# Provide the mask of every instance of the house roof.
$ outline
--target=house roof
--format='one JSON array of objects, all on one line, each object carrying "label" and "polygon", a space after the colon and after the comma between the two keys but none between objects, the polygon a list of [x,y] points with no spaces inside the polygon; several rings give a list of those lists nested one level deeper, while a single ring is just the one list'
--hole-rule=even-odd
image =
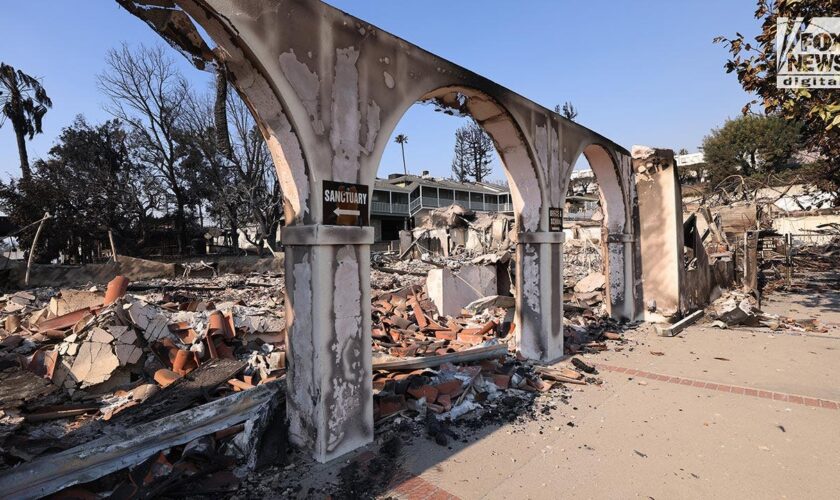
[{"label": "house roof", "polygon": [[507,186],[486,183],[466,182],[460,182],[450,179],[436,178],[428,176],[404,175],[393,175],[386,179],[376,179],[374,189],[381,190],[387,190],[397,192],[412,192],[419,186],[448,189],[494,195],[507,194],[510,192]]}]

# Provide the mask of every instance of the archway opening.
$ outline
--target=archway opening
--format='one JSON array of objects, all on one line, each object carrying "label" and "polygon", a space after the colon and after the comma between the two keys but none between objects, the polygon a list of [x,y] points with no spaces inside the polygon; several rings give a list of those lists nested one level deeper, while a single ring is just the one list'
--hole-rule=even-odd
[{"label": "archway opening", "polygon": [[[400,231],[414,229],[429,224],[429,212],[455,205],[468,211],[484,213],[501,212],[512,215],[512,205],[501,161],[489,135],[469,116],[453,116],[437,111],[433,103],[417,102],[407,110],[392,133],[383,152],[371,197],[371,223],[375,232],[375,250],[398,245]],[[481,250],[473,245],[463,249],[474,254]],[[445,250],[437,246],[432,251]],[[460,250],[456,245],[452,250]],[[450,254],[447,247],[446,256]]]},{"label": "archway opening", "polygon": [[574,311],[581,307],[591,308],[596,315],[607,315],[607,307],[605,295],[604,252],[602,245],[602,226],[604,217],[597,180],[585,155],[581,155],[575,165],[571,175],[565,199],[564,210],[564,230],[566,237],[564,244],[564,268],[565,308],[570,311]]},{"label": "archway opening", "polygon": [[[376,317],[376,302],[391,299],[394,293],[422,293],[421,307],[436,323],[456,327],[451,333],[430,335],[452,336],[436,349],[453,351],[513,332],[516,261],[515,235],[524,209],[530,227],[535,229],[539,221],[540,196],[536,174],[521,135],[509,114],[484,92],[460,87],[446,87],[425,94],[401,115],[381,156],[378,176],[373,187],[371,221],[377,237],[373,249],[371,289],[374,306],[374,331],[389,332],[388,317]],[[465,315],[464,308],[474,301],[489,296],[501,296],[507,310],[495,308],[495,327],[478,335],[461,333],[485,326],[491,318],[481,316],[481,324],[473,324],[475,311]],[[384,348],[384,354],[391,354],[392,349]]]},{"label": "archway opening", "polygon": [[582,148],[569,182],[565,206],[567,215],[564,276],[564,282],[570,293],[566,296],[567,302],[574,306],[591,308],[596,315],[617,318],[629,318],[625,309],[625,299],[628,278],[623,243],[627,215],[625,199],[615,160],[606,148],[597,144],[590,144]]}]

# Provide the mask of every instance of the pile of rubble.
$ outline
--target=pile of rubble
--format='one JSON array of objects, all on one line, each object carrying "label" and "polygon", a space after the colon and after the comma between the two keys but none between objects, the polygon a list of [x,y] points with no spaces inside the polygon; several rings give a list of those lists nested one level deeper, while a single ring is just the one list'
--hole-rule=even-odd
[{"label": "pile of rubble", "polygon": [[606,278],[604,274],[599,271],[595,271],[588,274],[580,279],[570,283],[566,281],[565,287],[564,300],[568,304],[593,311],[600,316],[606,316],[607,312],[605,303],[604,290],[606,283]]},{"label": "pile of rubble", "polygon": [[[425,421],[428,413],[440,421],[454,421],[476,409],[493,410],[497,399],[504,396],[528,399],[530,393],[546,393],[560,383],[586,385],[590,383],[601,383],[596,379],[571,368],[554,369],[533,365],[503,351],[488,350],[480,353],[482,359],[476,362],[443,363],[433,368],[423,368],[405,371],[389,370],[377,370],[374,382],[375,400],[375,415],[378,420],[408,410],[419,420]],[[593,367],[574,357],[582,367],[594,375],[598,373]]]},{"label": "pile of rubble", "polygon": [[[790,260],[789,265],[799,273],[807,276],[816,273],[824,273],[836,270],[840,265],[840,235],[836,235],[822,245],[796,245],[790,251]],[[785,287],[784,278],[788,273],[784,268],[786,264],[783,254],[781,258],[769,259],[765,257],[761,264],[764,271],[771,275],[767,285],[771,288]],[[840,232],[840,228],[831,228],[835,233]],[[814,233],[818,235],[823,235],[826,233]],[[810,283],[806,282],[806,286]]]},{"label": "pile of rubble", "polygon": [[821,325],[815,320],[797,320],[783,316],[769,314],[762,311],[754,294],[748,293],[737,289],[728,291],[709,305],[706,311],[711,321],[710,325],[724,329],[740,326],[755,327],[766,327],[774,331],[785,330],[796,332],[805,332],[828,333],[826,325]]},{"label": "pile of rubble", "polygon": [[603,252],[599,245],[586,238],[574,239],[576,238],[570,238],[565,241],[563,248],[564,280],[567,284],[573,284],[583,279],[593,273],[599,273],[603,274]]},{"label": "pile of rubble", "polygon": [[455,204],[431,210],[417,216],[415,229],[400,232],[400,258],[411,257],[418,258],[424,254],[438,255],[449,258],[458,256],[471,257],[501,250],[510,250],[513,244],[512,235],[515,231],[514,218],[510,215],[499,213],[476,212]]},{"label": "pile of rubble", "polygon": [[[374,413],[377,420],[407,413],[422,421],[429,414],[442,421],[457,419],[472,410],[493,408],[499,395],[526,397],[530,394],[549,391],[556,383],[587,384],[582,372],[567,367],[563,373],[552,373],[516,358],[514,351],[513,247],[505,232],[510,228],[501,218],[481,218],[459,206],[431,211],[414,232],[410,244],[403,243],[403,251],[374,255],[372,265],[372,324],[374,383]],[[566,354],[593,353],[608,349],[607,340],[621,341],[624,327],[607,318],[605,301],[605,282],[599,248],[590,243],[580,247],[577,260],[567,267],[564,317]],[[459,246],[459,229],[474,237],[484,235],[469,245]],[[494,251],[476,255],[476,249]]]},{"label": "pile of rubble", "polygon": [[[95,492],[133,496],[176,495],[192,490],[191,481],[202,476],[202,494],[229,491],[256,463],[273,460],[284,446],[263,446],[268,435],[283,436],[282,431],[263,432],[272,425],[282,425],[284,411],[275,411],[283,402],[285,366],[285,327],[282,274],[214,275],[201,277],[157,279],[131,283],[120,275],[104,288],[70,289],[39,288],[0,296],[0,469],[14,469],[15,475],[0,474],[0,486],[22,474],[43,481],[42,492],[54,492],[84,482],[75,494]],[[515,354],[514,300],[510,294],[511,252],[503,250],[475,257],[466,252],[451,257],[426,253],[408,262],[388,253],[375,255],[372,264],[372,330],[374,411],[377,422],[388,422],[402,415],[418,423],[436,442],[446,442],[450,423],[503,421],[531,406],[537,397],[551,398],[558,386],[597,383],[594,368],[578,358],[568,367],[550,369],[532,364]],[[578,282],[565,309],[566,353],[595,353],[609,348],[606,340],[617,341],[613,349],[623,350],[622,328],[603,316],[603,275],[595,272]],[[44,473],[64,460],[103,448],[118,449],[118,459],[106,461],[92,473],[77,462],[55,478]]]},{"label": "pile of rubble", "polygon": [[[185,421],[182,434],[188,435],[190,423],[182,412],[197,412],[197,422],[207,415],[199,411],[206,405],[225,403],[234,408],[235,404],[228,396],[259,387],[265,403],[281,396],[279,380],[285,373],[284,317],[274,298],[257,290],[261,307],[248,306],[242,297],[254,294],[252,283],[237,294],[235,286],[219,293],[221,281],[182,283],[178,291],[167,291],[167,283],[137,283],[132,288],[156,290],[146,295],[128,294],[129,281],[119,275],[105,289],[71,290],[39,289],[17,292],[0,297],[3,314],[0,339],[0,469],[39,464],[39,458],[52,461],[57,456],[143,425],[152,426],[150,433],[165,428],[163,419],[181,416]],[[229,479],[229,467],[255,458],[248,456],[255,439],[242,423],[249,418],[249,411],[240,411],[226,428],[212,429],[162,453],[128,471],[122,465],[102,486],[112,492],[141,491],[145,494],[177,491],[188,477],[212,472]],[[203,299],[186,291],[191,289],[210,294],[209,287],[219,299]]]},{"label": "pile of rubble", "polygon": [[[514,351],[513,297],[500,296],[485,297],[469,304],[455,317],[440,314],[425,290],[411,287],[400,292],[384,294],[376,298],[373,305],[374,343],[374,414],[379,426],[390,426],[403,432],[409,429],[416,435],[423,435],[445,447],[452,440],[464,440],[470,431],[488,425],[519,422],[539,418],[560,404],[568,404],[570,388],[601,383],[597,369],[582,358],[573,357],[566,363],[549,368],[524,359]],[[633,325],[620,325],[584,307],[572,307],[565,312],[566,354],[594,354],[609,349],[620,352],[628,342],[622,333]]]},{"label": "pile of rubble", "polygon": [[400,260],[394,251],[373,254],[371,260],[371,288],[373,295],[387,291],[400,289],[411,286],[423,286],[425,282],[428,271],[437,267],[432,255],[425,255],[423,260]]},{"label": "pile of rubble", "polygon": [[381,295],[372,303],[374,352],[383,352],[396,357],[404,357],[447,354],[484,343],[492,338],[506,337],[512,332],[512,297],[495,301],[511,308],[492,307],[493,303],[485,300],[485,307],[478,303],[472,310],[482,307],[483,311],[474,315],[466,311],[459,317],[446,317],[438,314],[437,309],[424,290],[412,287],[400,291]]},{"label": "pile of rubble", "polygon": [[[464,307],[457,316],[442,315],[424,288],[410,286],[398,291],[381,294],[374,299],[372,307],[374,414],[377,420],[407,412],[419,421],[425,421],[432,414],[439,421],[453,421],[474,410],[494,410],[500,396],[529,399],[532,393],[545,393],[560,383],[587,385],[598,381],[592,377],[586,378],[587,373],[595,373],[595,369],[575,357],[573,367],[552,369],[534,365],[514,353],[513,296],[489,296],[476,300]],[[623,343],[622,327],[583,307],[570,312],[566,324],[568,353],[592,353],[608,349],[607,339]],[[622,350],[622,345],[614,345],[615,350]],[[436,439],[445,441],[438,432]],[[475,417],[480,418],[482,413],[477,411]]]},{"label": "pile of rubble", "polygon": [[[467,313],[459,317],[442,316],[423,290],[412,287],[398,292],[380,295],[373,303],[373,311],[374,389],[378,392],[374,404],[375,417],[382,417],[401,411],[407,407],[406,395],[422,399],[422,404],[438,414],[453,410],[453,396],[457,398],[464,393],[462,385],[454,382],[454,375],[444,385],[438,378],[428,379],[431,369],[445,364],[452,375],[467,368],[457,368],[450,364],[506,356],[512,327],[512,310],[499,307],[487,307],[475,315]],[[472,375],[468,377],[471,381],[478,374],[468,369]]]}]

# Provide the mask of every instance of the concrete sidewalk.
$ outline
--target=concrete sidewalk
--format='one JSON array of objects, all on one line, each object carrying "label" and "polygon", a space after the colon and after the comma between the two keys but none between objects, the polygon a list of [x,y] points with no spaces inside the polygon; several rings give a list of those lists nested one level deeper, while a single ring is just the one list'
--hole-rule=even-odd
[{"label": "concrete sidewalk", "polygon": [[803,335],[744,328],[722,330],[697,324],[673,338],[661,338],[647,328],[627,335],[633,341],[620,352],[609,351],[587,359],[600,366],[604,385],[582,387],[571,396],[569,405],[560,405],[540,420],[483,430],[467,444],[456,443],[450,449],[419,438],[402,451],[407,479],[388,493],[401,498],[631,498],[840,498],[840,366],[840,311],[835,307],[838,291],[824,291],[816,302],[810,290],[795,293],[777,294],[764,304],[767,312],[815,318],[829,327],[829,333]]}]

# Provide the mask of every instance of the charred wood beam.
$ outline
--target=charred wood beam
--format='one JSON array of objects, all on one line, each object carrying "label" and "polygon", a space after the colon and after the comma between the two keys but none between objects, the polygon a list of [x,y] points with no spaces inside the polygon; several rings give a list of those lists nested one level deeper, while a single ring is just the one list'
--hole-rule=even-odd
[{"label": "charred wood beam", "polygon": [[32,499],[44,497],[73,485],[89,482],[109,474],[140,463],[161,450],[184,444],[198,438],[252,419],[261,415],[263,409],[278,397],[282,397],[283,380],[261,385],[161,419],[121,430],[104,437],[50,456],[37,459],[0,474],[0,490],[5,498]]}]

